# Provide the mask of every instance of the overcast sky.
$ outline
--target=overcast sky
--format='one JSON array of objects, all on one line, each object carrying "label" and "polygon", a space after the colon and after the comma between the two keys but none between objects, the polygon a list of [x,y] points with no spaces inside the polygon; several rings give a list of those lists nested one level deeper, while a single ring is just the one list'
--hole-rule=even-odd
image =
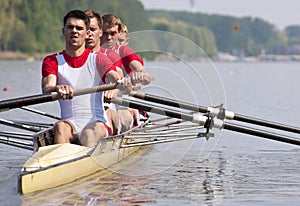
[{"label": "overcast sky", "polygon": [[248,16],[261,18],[270,23],[276,26],[277,28],[282,29],[287,26],[294,25],[300,25],[300,0],[139,0],[143,3],[145,9],[160,9],[179,10],[183,10],[192,11],[191,2],[193,1],[194,5],[193,10],[199,12],[210,14],[215,14],[228,15],[238,17],[243,17]]}]

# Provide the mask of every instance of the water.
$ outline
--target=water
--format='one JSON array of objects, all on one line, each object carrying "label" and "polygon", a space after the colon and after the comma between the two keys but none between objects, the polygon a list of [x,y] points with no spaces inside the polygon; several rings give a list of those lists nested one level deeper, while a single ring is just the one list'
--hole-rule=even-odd
[{"label": "water", "polygon": [[[0,205],[299,205],[300,197],[300,147],[228,131],[222,131],[215,148],[211,146],[211,155],[207,158],[203,158],[203,144],[208,144],[201,139],[184,143],[157,145],[142,158],[124,162],[122,174],[109,172],[99,172],[70,184],[50,190],[22,196],[17,194],[16,189],[19,166],[30,156],[32,152],[14,148],[0,144]],[[237,113],[292,125],[299,126],[300,118],[298,87],[300,89],[300,64],[292,62],[274,63],[216,63],[215,66],[224,85],[224,96],[226,108]],[[0,99],[24,96],[40,93],[40,62],[1,61]],[[158,87],[147,88],[178,97],[184,92],[188,100],[196,98],[199,104],[205,106],[217,104],[217,100],[212,92],[220,93],[193,77],[183,77],[193,90],[189,96],[185,83],[181,85],[178,76],[184,75],[179,72],[169,76],[165,82],[166,86],[178,88],[164,91]],[[17,109],[12,111],[0,113],[0,118],[23,119],[34,121],[53,121],[48,118]],[[164,68],[185,71],[183,63],[157,63],[147,62],[148,66]],[[57,102],[38,105],[32,107],[55,115],[59,115]],[[124,171],[132,169],[141,176],[122,175]],[[155,73],[154,85],[164,75]],[[168,164],[172,155],[178,155],[172,164]],[[4,86],[9,86],[11,90],[7,92],[1,91]],[[152,168],[155,172],[147,173],[145,168]],[[3,125],[0,130],[12,130]],[[208,66],[203,63],[201,69]]]}]

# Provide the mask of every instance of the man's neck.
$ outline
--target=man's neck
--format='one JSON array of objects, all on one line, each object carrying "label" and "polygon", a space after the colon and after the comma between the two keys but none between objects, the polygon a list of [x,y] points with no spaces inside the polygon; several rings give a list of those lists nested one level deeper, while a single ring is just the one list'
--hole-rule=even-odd
[{"label": "man's neck", "polygon": [[96,45],[93,49],[90,49],[96,52],[100,51],[100,44]]},{"label": "man's neck", "polygon": [[65,51],[68,55],[73,57],[77,57],[83,54],[85,50],[85,47],[81,47],[77,48],[67,47],[65,50]]}]

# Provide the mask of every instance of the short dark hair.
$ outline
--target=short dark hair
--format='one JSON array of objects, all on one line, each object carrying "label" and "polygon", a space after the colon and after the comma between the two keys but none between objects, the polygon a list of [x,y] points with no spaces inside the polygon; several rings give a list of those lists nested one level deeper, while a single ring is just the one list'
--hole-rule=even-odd
[{"label": "short dark hair", "polygon": [[102,29],[102,19],[100,13],[97,12],[93,10],[86,10],[84,11],[87,16],[91,19],[91,18],[95,18],[97,19],[99,28]]},{"label": "short dark hair", "polygon": [[90,20],[88,16],[81,10],[72,10],[70,11],[65,15],[63,20],[64,22],[64,26],[65,26],[68,19],[71,18],[79,19],[84,21],[87,28],[88,30],[90,26]]}]

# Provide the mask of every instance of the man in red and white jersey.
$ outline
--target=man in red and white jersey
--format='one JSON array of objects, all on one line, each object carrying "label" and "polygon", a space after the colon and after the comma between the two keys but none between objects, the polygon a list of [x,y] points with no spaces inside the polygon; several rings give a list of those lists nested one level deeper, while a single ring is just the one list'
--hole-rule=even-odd
[{"label": "man in red and white jersey", "polygon": [[122,27],[119,34],[118,40],[118,44],[121,45],[127,46],[129,44],[130,38],[127,37],[128,31],[128,29],[126,25],[124,24],[122,24]]},{"label": "man in red and white jersey", "polygon": [[[73,89],[84,88],[100,85],[104,83],[107,77],[111,83],[115,83],[120,77],[116,71],[116,68],[107,56],[101,53],[95,53],[89,49],[85,49],[85,42],[88,32],[90,22],[89,18],[83,11],[77,10],[72,10],[67,13],[64,18],[64,25],[62,29],[66,44],[64,50],[55,54],[50,55],[44,58],[42,66],[42,89],[44,93],[57,91],[65,98],[59,101],[60,105],[62,119],[55,124],[55,143],[80,143],[85,146],[92,147],[96,145],[100,138],[107,137],[110,132],[105,111],[103,105],[103,93],[95,94],[97,93],[79,96],[73,98]],[[110,95],[116,95],[120,92],[119,89],[124,93],[128,93],[131,89],[131,82],[125,81]]]},{"label": "man in red and white jersey", "polygon": [[[105,47],[105,48],[113,50],[118,53],[122,60],[123,68],[122,66],[123,72],[125,77],[130,76],[133,85],[133,89],[136,90],[140,89],[142,85],[146,85],[151,83],[151,78],[150,74],[146,71],[144,67],[144,63],[141,57],[136,54],[132,49],[126,46],[118,44],[119,40],[119,35],[123,25],[121,21],[116,15],[110,14],[106,14],[102,16],[103,25],[102,27],[103,33],[101,39],[101,46]],[[128,130],[132,127],[134,120],[138,118],[139,115],[137,110],[121,107],[118,111],[122,121],[123,127]]]},{"label": "man in red and white jersey", "polygon": [[[120,56],[114,51],[100,46],[100,38],[102,35],[102,20],[100,15],[98,12],[91,10],[85,10],[85,12],[90,19],[90,30],[89,34],[86,39],[86,48],[88,48],[94,51],[95,52],[100,52],[107,56],[113,63],[116,68],[119,75],[123,77],[122,64],[122,62]],[[115,106],[111,103],[107,103],[105,98],[104,100],[104,106],[107,116],[107,118],[111,128],[111,134],[115,135],[120,133],[121,127],[121,123],[120,118],[116,110]],[[111,96],[108,93],[107,96]],[[109,101],[111,100],[106,100]]]}]

